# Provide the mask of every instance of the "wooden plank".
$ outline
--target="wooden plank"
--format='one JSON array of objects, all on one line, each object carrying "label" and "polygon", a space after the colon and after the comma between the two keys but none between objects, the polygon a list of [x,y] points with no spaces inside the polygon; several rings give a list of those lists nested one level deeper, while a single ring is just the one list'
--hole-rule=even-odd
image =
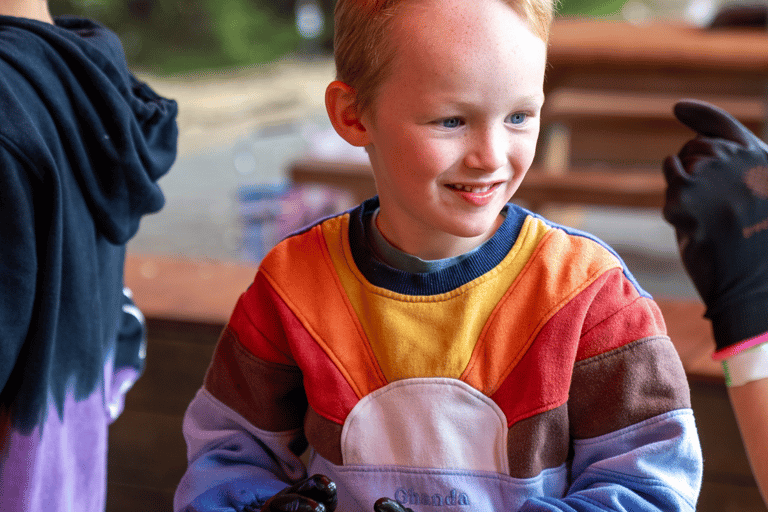
[{"label": "wooden plank", "polygon": [[752,475],[724,382],[705,382],[698,380],[691,380],[691,403],[695,418],[704,458],[704,470],[702,487],[697,512],[721,512],[725,511],[742,512],[767,512]]},{"label": "wooden plank", "polygon": [[514,202],[519,200],[534,205],[553,203],[622,206],[622,207],[659,208],[663,205],[666,186],[660,170],[653,169],[647,170],[635,168],[618,168],[607,170],[584,169],[571,167],[568,171],[558,174],[545,173],[540,169],[532,169],[523,180],[520,186],[513,196]]},{"label": "wooden plank", "polygon": [[[244,285],[236,279],[231,280],[232,266],[223,263],[203,262],[165,257],[158,264],[148,256],[130,256],[134,269],[146,263],[175,270],[157,274],[165,277],[160,281],[148,280],[149,288],[142,288],[143,279],[132,279],[139,305],[149,306],[149,336],[147,370],[128,396],[125,413],[110,428],[109,476],[107,512],[138,510],[150,512],[170,509],[174,489],[186,469],[186,448],[182,434],[183,411],[201,382],[220,329],[228,317],[229,311],[214,318],[206,317],[201,323],[189,318],[189,307],[180,312],[168,312],[168,306],[157,307],[139,297],[156,294],[160,297],[177,293],[183,287],[175,280],[186,279],[189,273],[204,268],[210,275],[204,279],[191,280],[200,287],[184,289],[190,302],[201,304],[210,299],[211,288],[222,282],[229,289],[226,300],[234,301]],[[669,333],[680,355],[691,382],[692,401],[707,463],[699,511],[736,510],[743,512],[761,512],[759,497],[752,481],[726,394],[719,365],[709,358],[713,345],[709,323],[703,316],[704,308],[700,302],[661,298],[657,301],[667,322]],[[252,269],[246,265],[247,273],[241,278],[250,282]],[[725,505],[726,509],[710,506],[711,499]],[[182,321],[171,320],[179,317],[188,319]]]},{"label": "wooden plank", "polygon": [[128,394],[126,401],[126,409],[132,412],[150,413],[182,416],[197,391],[202,385],[204,375],[210,363],[218,336],[219,330],[216,335],[209,337],[206,344],[190,341],[188,334],[197,330],[193,326],[180,325],[180,330],[176,339],[158,337],[150,331],[147,349],[146,367],[143,375]]},{"label": "wooden plank", "polygon": [[295,183],[318,183],[326,186],[337,187],[350,192],[354,203],[358,204],[377,194],[373,173],[370,165],[342,160],[325,160],[308,158],[298,160],[292,163],[289,168],[290,180]]},{"label": "wooden plank", "polygon": [[149,413],[131,412],[120,417],[110,428],[110,442],[109,473],[111,481],[151,488],[174,488],[186,469],[186,446],[182,432],[183,416]]},{"label": "wooden plank", "polygon": [[544,85],[547,96],[556,90],[565,87],[589,88],[599,91],[616,89],[670,94],[682,97],[700,97],[704,95],[743,95],[759,98],[765,96],[768,88],[768,39],[762,29],[738,29],[710,30],[697,28],[680,23],[668,23],[657,20],[642,24],[594,19],[559,19],[554,22],[549,43],[548,67]]},{"label": "wooden plank", "polygon": [[107,512],[139,511],[170,511],[173,493],[186,468],[186,447],[182,433],[183,414],[201,384],[221,328],[217,325],[149,319],[148,332],[147,364],[144,373],[127,395],[124,413],[110,426],[110,449],[108,455],[108,487]]},{"label": "wooden plank", "polygon": [[600,65],[631,68],[670,68],[683,72],[691,70],[708,70],[732,72],[747,72],[764,75],[768,74],[768,40],[763,29],[738,29],[706,30],[681,23],[656,21],[652,23],[634,24],[624,21],[592,19],[571,19],[559,18],[553,25],[549,42],[548,61],[554,70],[564,66],[586,67]]},{"label": "wooden plank", "polygon": [[[661,163],[666,156],[676,152],[686,142],[695,136],[694,132],[676,120],[673,114],[673,106],[683,96],[666,92],[632,91],[627,90],[563,88],[550,92],[542,112],[543,125],[538,156],[548,170],[567,171],[568,167],[577,167],[587,165],[601,165],[613,168],[630,165],[652,167],[660,174]],[[755,133],[762,133],[765,120],[766,101],[762,90],[760,96],[712,95],[694,95],[698,99],[707,101],[720,107],[731,113]]]},{"label": "wooden plank", "polygon": [[[150,319],[184,318],[186,323],[177,324],[181,326],[208,325],[208,335],[202,347],[194,350],[183,344],[178,346],[172,340],[149,345],[148,350],[157,353],[156,357],[149,358],[147,385],[160,388],[173,385],[175,379],[187,380],[202,372],[215,342],[214,334],[228,319],[233,305],[239,295],[251,283],[253,269],[247,266],[207,261],[202,262],[186,259],[175,260],[169,257],[160,257],[155,262],[152,257],[131,255],[129,260],[134,276],[126,280],[134,290],[137,304]],[[709,322],[703,318],[704,306],[698,302],[658,299],[658,303],[667,322],[669,333],[679,352],[688,373],[699,379],[722,380],[721,367],[709,357],[714,346]],[[152,408],[157,399],[152,396],[152,391],[144,392],[140,386],[134,399],[136,407]],[[170,368],[157,374],[149,371],[155,363],[162,364],[178,359],[185,362],[177,371]],[[145,264],[160,270],[149,277],[135,275]],[[189,275],[205,271],[205,278],[191,279]],[[164,403],[158,407],[175,407],[172,402]],[[191,374],[185,374],[187,366]],[[556,182],[557,178],[546,178]],[[179,372],[174,378],[174,370]]]},{"label": "wooden plank", "polygon": [[110,482],[152,489],[164,489],[175,488],[186,469],[186,446],[182,432],[183,416],[172,414],[143,413],[136,411],[127,411],[110,426],[110,450],[108,460],[108,474]]},{"label": "wooden plank", "polygon": [[[764,512],[768,511],[756,486],[746,485],[740,482],[711,480],[704,480],[697,507],[697,512]],[[708,462],[705,457],[705,468]]]},{"label": "wooden plank", "polygon": [[[567,136],[557,134],[554,146],[545,138],[548,132],[544,132],[540,155],[548,155],[553,151],[560,154],[556,159],[549,157],[550,161],[563,162],[560,166],[566,172],[573,168],[591,167],[611,171],[619,171],[627,167],[646,167],[650,174],[661,175],[662,161],[669,155],[676,153],[689,140],[695,136],[694,132],[673,119],[671,114],[668,119],[656,119],[650,118],[632,121],[618,118],[586,118],[574,120],[569,123],[559,123],[565,128],[559,130]],[[760,125],[750,125],[749,128],[760,131]]]},{"label": "wooden plank", "polygon": [[[664,92],[641,92],[626,90],[561,88],[551,92],[547,97],[541,117],[546,122],[565,120],[577,121],[587,118],[609,119],[613,118],[626,119],[634,122],[649,119],[665,119],[674,120],[673,107],[677,101],[681,99],[681,95]],[[766,100],[762,97],[749,97],[705,94],[697,95],[695,99],[712,103],[729,112],[744,123],[761,123],[765,117]]]},{"label": "wooden plank", "polygon": [[252,281],[256,272],[256,266],[242,263],[187,258],[183,257],[128,254],[125,266],[125,283],[134,293],[134,301],[146,317],[176,321],[220,325],[225,325],[240,294],[245,291]]},{"label": "wooden plank", "polygon": [[747,486],[755,486],[747,456],[741,440],[740,434],[724,383],[691,381],[691,404],[694,411],[699,436],[705,456],[705,479],[709,481],[720,481]]},{"label": "wooden plank", "polygon": [[169,512],[173,510],[173,497],[174,489],[157,489],[125,484],[119,484],[115,483],[108,486],[106,508],[106,512]]},{"label": "wooden plank", "polygon": [[684,367],[690,378],[709,382],[723,383],[724,379],[721,365],[710,358],[715,346],[710,322],[703,317],[705,306],[698,301],[661,298],[655,298],[666,321],[668,333],[680,356]]},{"label": "wooden plank", "polygon": [[[232,266],[223,263],[217,265],[211,262],[201,262],[210,276],[201,281],[192,281],[199,286],[193,288],[188,280],[184,286],[178,279],[186,279],[186,272],[168,272],[162,280],[150,279],[151,289],[142,288],[142,280],[132,280],[138,303],[149,317],[173,318],[190,316],[190,308],[186,306],[183,311],[177,312],[170,310],[175,302],[158,307],[148,300],[144,301],[139,298],[149,295],[156,301],[161,302],[163,297],[177,293],[183,288],[186,294],[184,303],[201,304],[210,299],[212,289],[220,284],[223,289],[221,295],[228,298],[226,308],[220,304],[220,314],[213,322],[209,311],[203,311],[202,323],[209,326],[202,348],[194,350],[188,347],[188,341],[182,341],[177,344],[172,340],[151,344],[147,349],[158,353],[154,361],[162,361],[186,352],[182,357],[186,363],[181,368],[196,365],[192,372],[197,373],[211,353],[220,328],[228,320],[230,312],[229,303],[233,303],[247,284],[231,279]],[[710,359],[714,344],[710,323],[703,316],[705,308],[699,301],[658,298],[657,302],[666,320],[669,334],[678,349],[688,373],[702,379],[722,380],[722,371],[719,364]],[[163,257],[161,266],[166,264],[177,270],[186,266],[192,270],[198,267],[198,263],[186,259],[174,264],[169,263],[168,257]],[[152,399],[149,395],[145,400],[137,395],[136,403],[151,403]],[[135,263],[140,262],[147,263],[149,256],[130,259]],[[546,181],[558,182],[557,177],[545,176]],[[163,329],[173,331],[172,323]],[[149,358],[148,365],[153,365],[153,360]],[[167,383],[171,383],[173,379],[171,374]],[[157,386],[164,386],[158,379]],[[195,330],[192,326],[183,328]],[[191,325],[195,323],[192,316]]]}]

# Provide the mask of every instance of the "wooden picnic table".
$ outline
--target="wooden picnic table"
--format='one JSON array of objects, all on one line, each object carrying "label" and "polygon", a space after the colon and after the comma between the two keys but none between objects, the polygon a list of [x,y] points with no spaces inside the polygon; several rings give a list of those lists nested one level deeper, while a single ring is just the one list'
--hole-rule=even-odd
[{"label": "wooden picnic table", "polygon": [[768,91],[768,31],[763,29],[731,28],[714,29],[700,28],[681,23],[655,21],[643,24],[589,19],[557,19],[552,29],[545,82],[546,100],[542,114],[542,137],[537,158],[546,172],[563,173],[571,166],[604,165],[620,171],[622,167],[646,167],[656,172],[665,156],[675,151],[694,134],[674,119],[671,108],[679,98],[695,98],[713,103],[731,112],[757,134],[766,137],[768,133],[766,119]]},{"label": "wooden picnic table", "polygon": [[587,19],[557,19],[553,25],[548,56],[549,64],[545,86],[548,91],[561,87],[578,87],[660,91],[668,93],[750,95],[765,95],[768,76],[768,32],[763,29],[734,28],[730,29],[712,29],[700,28],[681,23],[661,22],[656,21],[643,24],[633,24],[628,22]]}]

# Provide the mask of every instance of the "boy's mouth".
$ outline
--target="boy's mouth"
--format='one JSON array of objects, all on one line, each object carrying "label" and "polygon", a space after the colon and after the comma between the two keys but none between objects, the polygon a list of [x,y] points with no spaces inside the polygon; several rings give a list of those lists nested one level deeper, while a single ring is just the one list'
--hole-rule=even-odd
[{"label": "boy's mouth", "polygon": [[492,189],[497,187],[500,183],[494,183],[492,184],[484,185],[480,186],[476,185],[456,184],[448,184],[447,187],[460,191],[467,192],[475,194],[481,194],[489,191]]},{"label": "boy's mouth", "polygon": [[480,207],[485,206],[491,202],[495,196],[496,190],[500,187],[503,182],[497,182],[489,184],[464,184],[458,183],[446,185],[449,190],[453,190],[465,201],[475,206]]}]

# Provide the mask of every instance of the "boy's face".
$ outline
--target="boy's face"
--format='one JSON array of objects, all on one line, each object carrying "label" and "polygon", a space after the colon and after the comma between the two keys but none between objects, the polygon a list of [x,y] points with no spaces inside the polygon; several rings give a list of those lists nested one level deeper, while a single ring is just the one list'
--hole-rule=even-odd
[{"label": "boy's face", "polygon": [[371,107],[361,118],[368,137],[366,148],[370,156],[381,204],[379,227],[387,239],[402,250],[426,259],[439,259],[467,252],[492,236],[501,221],[498,214],[517,189],[533,160],[538,132],[546,57],[546,45],[510,7],[498,0],[414,0],[400,12],[389,36],[396,50],[391,75],[382,83]]}]

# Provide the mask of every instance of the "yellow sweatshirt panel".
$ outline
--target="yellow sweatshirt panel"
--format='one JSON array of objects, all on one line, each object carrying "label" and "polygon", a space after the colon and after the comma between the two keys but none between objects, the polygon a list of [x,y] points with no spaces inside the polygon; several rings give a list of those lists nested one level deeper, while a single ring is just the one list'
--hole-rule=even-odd
[{"label": "yellow sweatshirt panel", "polygon": [[452,291],[438,295],[420,296],[403,295],[373,285],[365,279],[355,265],[348,241],[348,216],[323,223],[323,231],[330,256],[341,283],[360,322],[381,369],[388,382],[409,378],[426,377],[460,378],[466,367],[488,319],[496,306],[522,270],[550,227],[532,217],[527,218],[523,225],[518,239],[509,253],[497,267],[474,280]]}]

